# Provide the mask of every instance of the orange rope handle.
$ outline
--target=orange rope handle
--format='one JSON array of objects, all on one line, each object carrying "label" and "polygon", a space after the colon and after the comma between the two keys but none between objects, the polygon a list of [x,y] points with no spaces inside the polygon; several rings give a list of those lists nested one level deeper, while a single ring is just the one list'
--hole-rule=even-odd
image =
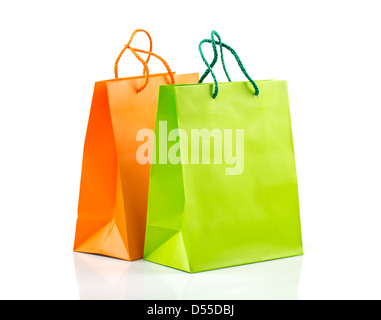
[{"label": "orange rope handle", "polygon": [[[133,39],[137,33],[142,32],[146,34],[148,38],[150,43],[150,47],[149,52],[151,52],[152,50],[152,39],[150,35],[146,30],[142,29],[136,29],[132,34],[128,42],[122,50],[118,56],[114,65],[114,68],[115,78],[118,78],[118,65],[121,58],[123,54],[126,50],[130,48],[130,45]],[[151,54],[149,53],[147,59],[144,61],[141,60],[143,59],[139,59],[137,54],[134,55],[142,62],[144,67],[143,72],[144,75],[146,75],[145,71],[146,72],[148,68],[147,65],[151,56]]]},{"label": "orange rope handle", "polygon": [[149,78],[149,71],[148,64],[135,52],[134,48],[129,47],[130,50],[135,56],[143,65],[144,66],[143,75],[145,75],[145,81],[143,85],[139,88],[137,89],[137,93],[138,93],[144,89],[148,84]]},{"label": "orange rope handle", "polygon": [[175,84],[173,73],[170,68],[168,64],[163,58],[152,52],[150,52],[143,50],[130,47],[129,50],[143,63],[146,70],[147,71],[145,75],[146,76],[145,83],[136,91],[138,92],[142,91],[147,85],[149,80],[149,71],[148,66],[143,59],[135,52],[139,52],[151,55],[160,60],[166,68],[171,80],[171,84]]}]

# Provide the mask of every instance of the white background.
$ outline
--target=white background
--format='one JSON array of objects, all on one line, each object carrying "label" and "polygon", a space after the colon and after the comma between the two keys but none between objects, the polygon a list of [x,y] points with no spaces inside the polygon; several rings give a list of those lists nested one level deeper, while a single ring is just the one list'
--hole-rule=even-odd
[{"label": "white background", "polygon": [[[381,299],[381,184],[381,97],[381,60],[380,35],[381,25],[379,1],[326,0],[316,1],[198,1],[96,1],[98,0],[35,1],[2,1],[0,5],[0,242],[0,299],[362,299]],[[288,79],[299,189],[304,249],[304,256],[189,275],[179,271],[142,261],[128,262],[104,257],[72,253],[83,147],[94,82],[112,78],[115,59],[135,28],[143,28],[152,33],[154,52],[164,57],[176,73],[203,72],[205,68],[198,53],[198,43],[214,29],[221,34],[222,40],[236,50],[250,75],[255,79]],[[130,54],[125,54],[120,63],[120,76],[141,75],[141,64]],[[235,62],[226,54],[227,63],[233,80],[245,80]],[[147,49],[147,40],[142,35],[136,38],[135,45]],[[151,73],[164,72],[164,67],[152,60]],[[220,81],[225,81],[220,65],[215,71]]]}]

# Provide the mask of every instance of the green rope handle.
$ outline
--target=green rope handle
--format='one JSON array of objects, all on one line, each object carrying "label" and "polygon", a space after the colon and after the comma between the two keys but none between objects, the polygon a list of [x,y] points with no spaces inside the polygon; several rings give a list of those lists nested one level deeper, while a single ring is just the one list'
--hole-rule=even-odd
[{"label": "green rope handle", "polygon": [[[211,34],[211,39],[214,40],[214,35],[218,38],[220,46],[220,51],[221,59],[224,71],[227,77],[229,82],[231,82],[231,80],[226,68],[224,60],[223,52],[223,48],[221,38],[217,32],[213,30]],[[214,54],[213,62],[209,65],[212,69],[216,63],[218,59],[218,54],[215,41],[212,41],[212,45]],[[201,45],[209,40],[208,38],[208,40],[204,40],[200,42],[199,46],[199,50],[202,58],[204,62],[204,63],[208,64],[203,54],[201,47]],[[200,84],[204,80],[209,73],[209,69],[207,69],[200,79],[199,82]]]},{"label": "green rope handle", "polygon": [[[255,90],[255,96],[259,96],[259,91],[258,87],[248,74],[241,61],[234,49],[227,45],[221,42],[221,38],[217,32],[213,30],[211,35],[211,39],[205,39],[200,42],[199,47],[199,51],[203,61],[207,67],[207,69],[201,77],[198,83],[202,83],[202,82],[209,73],[212,75],[215,85],[215,89],[213,95],[213,100],[217,97],[219,89],[217,80],[215,75],[212,69],[217,61],[218,57],[218,53],[217,50],[216,45],[220,45],[221,58],[222,64],[226,75],[229,81],[231,81],[225,66],[223,55],[223,48],[227,49],[232,53],[236,60],[241,70],[249,81],[253,86]],[[210,65],[206,60],[201,47],[203,43],[211,43],[213,48],[214,53],[214,57],[212,62]],[[219,41],[215,41],[214,36],[216,35]]]}]

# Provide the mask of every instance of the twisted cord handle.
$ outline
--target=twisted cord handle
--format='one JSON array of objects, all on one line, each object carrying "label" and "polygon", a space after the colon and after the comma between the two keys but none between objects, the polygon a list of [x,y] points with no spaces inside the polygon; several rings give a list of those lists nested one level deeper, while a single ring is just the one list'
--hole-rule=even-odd
[{"label": "twisted cord handle", "polygon": [[[152,50],[152,39],[150,35],[146,30],[142,29],[136,29],[131,35],[129,40],[122,50],[119,54],[115,62],[114,66],[114,70],[115,78],[118,78],[118,65],[121,58],[125,51],[130,48],[130,45],[133,39],[137,33],[142,32],[146,34],[149,40],[150,45],[149,52],[153,51]],[[138,60],[142,62],[142,63],[144,67],[143,72],[144,76],[147,68],[148,68],[147,65],[150,59],[151,55],[150,53],[145,61],[137,56],[135,55],[138,59]]]},{"label": "twisted cord handle", "polygon": [[[175,82],[173,74],[167,62],[162,58],[156,54],[152,52],[152,39],[149,33],[142,29],[136,29],[132,34],[128,42],[117,57],[114,67],[115,78],[118,79],[118,65],[121,58],[124,52],[128,49],[132,52],[135,57],[143,64],[143,74],[145,77],[145,81],[141,87],[137,89],[138,93],[142,91],[148,84],[149,80],[149,72],[148,63],[152,55],[153,56],[161,61],[164,65],[169,75],[171,80],[171,84],[174,84]],[[138,32],[143,32],[149,37],[150,47],[149,51],[144,50],[135,48],[130,46],[131,43],[134,37]],[[147,60],[144,60],[137,52],[148,54]]]},{"label": "twisted cord handle", "polygon": [[[130,51],[142,62],[143,59],[135,52],[139,52],[149,54],[153,56],[162,62],[165,67],[166,68],[169,75],[170,76],[171,84],[175,84],[175,82],[173,74],[174,74],[171,70],[168,64],[163,58],[152,52],[150,52],[140,49],[138,49],[130,47]],[[138,90],[137,88],[137,92],[139,92],[143,90],[147,85],[149,81],[149,71],[148,66],[149,65],[145,64],[146,72],[144,75],[146,76],[144,84]]]},{"label": "twisted cord handle", "polygon": [[[213,40],[215,35],[218,39],[220,47],[220,51],[221,59],[224,71],[227,77],[229,82],[231,82],[231,80],[226,68],[224,60],[223,52],[223,48],[221,40],[221,38],[217,32],[213,30],[211,34],[211,40],[212,38]],[[218,53],[215,41],[212,41],[212,45],[214,54],[213,62],[209,65],[212,69],[216,63],[218,59]],[[203,43],[207,42],[207,40],[204,40],[200,42],[199,46],[199,50],[201,54],[201,56],[204,62],[204,63],[208,64],[203,54],[201,47]],[[203,81],[210,72],[209,68],[208,68],[201,77],[198,83],[202,83]]]},{"label": "twisted cord handle", "polygon": [[[207,69],[198,82],[201,83],[210,72],[215,84],[215,89],[213,95],[213,99],[217,98],[218,92],[218,83],[215,75],[212,69],[216,62],[217,62],[218,56],[216,45],[220,46],[221,55],[221,59],[225,73],[229,81],[231,81],[226,69],[225,64],[222,53],[224,48],[228,49],[232,53],[236,60],[241,70],[246,77],[255,89],[255,96],[259,96],[259,89],[255,82],[251,78],[248,74],[241,61],[234,49],[227,45],[221,42],[221,39],[217,32],[213,30],[211,35],[211,39],[205,39],[200,42],[199,47],[199,51],[203,60],[207,67]],[[214,58],[211,64],[208,63],[204,55],[201,47],[203,43],[211,43],[213,48],[214,54]],[[214,35],[216,35],[219,40],[215,42]]]}]

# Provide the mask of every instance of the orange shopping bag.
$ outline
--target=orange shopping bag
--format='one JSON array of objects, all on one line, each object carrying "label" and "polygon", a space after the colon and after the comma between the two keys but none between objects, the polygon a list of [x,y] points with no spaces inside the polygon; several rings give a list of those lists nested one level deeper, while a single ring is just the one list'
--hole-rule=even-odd
[{"label": "orange shopping bag", "polygon": [[[135,260],[143,257],[150,163],[142,164],[137,161],[136,151],[143,142],[137,140],[137,133],[142,129],[154,130],[159,86],[165,84],[179,84],[198,83],[198,73],[178,75],[172,72],[165,60],[152,52],[152,39],[146,30],[136,29],[119,55],[115,63],[115,79],[96,82],[95,85],[84,147],[77,220],[74,247],[74,251],[99,254],[105,255],[126,260]],[[122,55],[128,48],[144,66],[143,76],[124,78],[118,78],[118,64]],[[150,43],[150,51],[133,48],[129,45],[137,32],[143,32],[148,36]],[[159,59],[167,69],[168,73],[149,75],[148,63],[151,56]],[[136,52],[148,54],[147,59],[143,60]]]}]

